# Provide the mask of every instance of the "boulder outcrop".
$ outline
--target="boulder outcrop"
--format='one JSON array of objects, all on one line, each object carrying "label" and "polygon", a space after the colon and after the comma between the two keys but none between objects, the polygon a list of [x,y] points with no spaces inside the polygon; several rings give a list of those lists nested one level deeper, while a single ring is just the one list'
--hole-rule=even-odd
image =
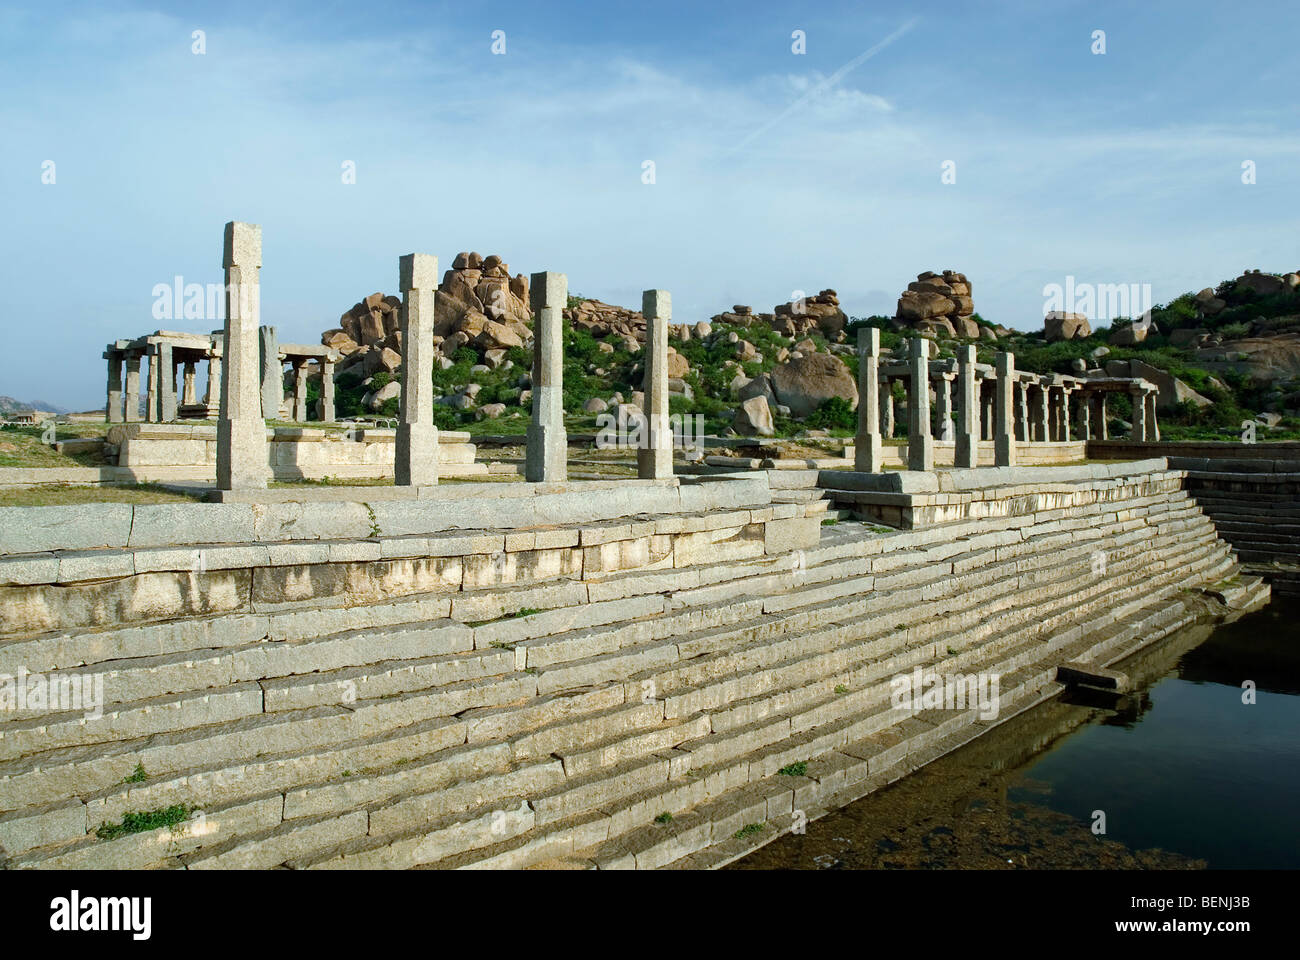
[{"label": "boulder outcrop", "polygon": [[925,335],[974,338],[980,337],[979,325],[971,319],[974,312],[971,284],[965,274],[945,269],[941,274],[930,271],[921,272],[900,296],[897,304],[896,319]]},{"label": "boulder outcrop", "polygon": [[848,367],[837,357],[831,354],[818,353],[801,356],[773,368],[768,375],[777,404],[790,408],[791,416],[798,418],[807,417],[829,398],[838,396],[848,400],[851,406],[856,409],[858,398],[857,384]]}]

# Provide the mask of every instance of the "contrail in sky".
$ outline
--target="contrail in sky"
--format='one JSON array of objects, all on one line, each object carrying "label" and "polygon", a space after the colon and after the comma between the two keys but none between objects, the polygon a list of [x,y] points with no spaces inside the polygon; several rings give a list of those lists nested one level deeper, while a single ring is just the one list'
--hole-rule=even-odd
[{"label": "contrail in sky", "polygon": [[909,31],[916,22],[915,18],[908,21],[887,37],[846,63],[791,104],[779,114],[735,144],[730,152],[739,150],[798,110],[812,99],[835,85],[846,75]]}]

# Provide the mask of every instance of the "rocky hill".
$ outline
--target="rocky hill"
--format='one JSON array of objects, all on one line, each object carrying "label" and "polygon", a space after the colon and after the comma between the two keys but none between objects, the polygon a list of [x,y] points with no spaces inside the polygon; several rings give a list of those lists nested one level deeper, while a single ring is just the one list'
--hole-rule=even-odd
[{"label": "rocky hill", "polygon": [[[1025,333],[989,322],[976,313],[971,281],[963,273],[924,271],[901,293],[895,317],[851,318],[844,312],[834,289],[760,312],[739,303],[706,319],[675,318],[669,355],[671,411],[703,415],[709,432],[788,436],[809,430],[851,434],[857,405],[855,329],[862,324],[880,327],[884,348],[904,357],[909,336],[928,338],[932,356],[952,356],[960,343],[975,343],[981,359],[991,363],[995,350],[1014,350],[1020,369],[1090,376],[1142,376],[1158,384],[1165,436],[1237,436],[1242,419],[1258,417],[1279,438],[1300,434],[1300,276],[1252,272],[1152,309],[1150,325],[1121,320],[1095,330],[1084,315],[1049,312],[1041,331]],[[530,410],[531,321],[526,275],[511,273],[501,257],[462,252],[445,274],[436,295],[435,341],[442,356],[435,380],[438,419],[445,428],[464,428],[489,419],[500,432],[521,432]],[[573,295],[564,313],[566,331],[564,396],[567,413],[578,424],[623,403],[639,404],[646,322],[637,310]],[[401,338],[397,297],[376,292],[351,307],[321,339],[344,355],[337,377],[339,416],[397,416],[401,385]],[[1122,401],[1115,404],[1113,428],[1122,434],[1127,414]]]}]

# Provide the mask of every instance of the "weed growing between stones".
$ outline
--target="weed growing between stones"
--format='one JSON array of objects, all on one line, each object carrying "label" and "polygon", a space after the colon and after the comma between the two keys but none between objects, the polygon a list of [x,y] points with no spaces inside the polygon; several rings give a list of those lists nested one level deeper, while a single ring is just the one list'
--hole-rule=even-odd
[{"label": "weed growing between stones", "polygon": [[732,837],[736,839],[742,839],[762,831],[765,827],[765,822],[747,824],[736,832]]},{"label": "weed growing between stones", "polygon": [[164,827],[173,827],[185,821],[196,808],[189,805],[180,804],[152,811],[128,813],[123,818],[120,824],[103,824],[96,830],[96,836],[102,840],[112,840],[126,835],[150,831]]},{"label": "weed growing between stones", "polygon": [[781,775],[790,776],[805,776],[807,769],[807,761],[800,761],[788,765],[782,768],[777,772]]}]

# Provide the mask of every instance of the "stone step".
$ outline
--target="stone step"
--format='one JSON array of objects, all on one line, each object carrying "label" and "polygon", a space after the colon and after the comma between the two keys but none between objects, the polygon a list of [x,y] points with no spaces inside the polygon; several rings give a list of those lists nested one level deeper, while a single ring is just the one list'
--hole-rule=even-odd
[{"label": "stone step", "polygon": [[[510,700],[482,703],[474,699],[480,695],[491,701],[502,694],[484,687],[483,679],[504,685],[517,698],[534,696],[541,688],[546,669],[533,674],[519,672],[521,647],[526,665],[530,645],[541,651],[552,638],[550,632],[534,633],[573,623],[564,619],[561,606],[544,612],[473,625],[458,623],[444,616],[437,627],[446,643],[465,644],[464,631],[471,631],[477,650],[442,653],[433,657],[419,657],[422,642],[412,638],[405,651],[416,655],[407,660],[382,660],[385,670],[363,669],[370,664],[335,666],[330,674],[292,674],[266,682],[264,697],[276,698],[285,709],[281,716],[265,715],[222,724],[220,729],[189,737],[155,733],[136,738],[112,759],[126,761],[147,749],[152,760],[162,762],[162,780],[149,766],[150,782],[135,787],[121,783],[135,766],[125,766],[117,781],[103,782],[94,801],[105,822],[112,822],[111,813],[128,808],[132,794],[143,805],[129,809],[160,809],[167,794],[163,784],[171,784],[172,797],[184,796],[184,786],[214,780],[209,774],[241,764],[238,751],[228,758],[223,753],[244,738],[242,750],[271,730],[295,745],[285,756],[315,751],[316,760],[305,764],[305,775],[295,777],[266,764],[267,773],[256,773],[237,788],[249,792],[252,803],[268,781],[287,795],[297,797],[293,820],[301,821],[282,831],[298,839],[281,843],[281,832],[265,829],[270,851],[291,851],[295,857],[312,848],[317,811],[337,813],[361,802],[368,816],[386,808],[398,789],[410,794],[411,804],[400,814],[390,814],[383,831],[400,833],[413,824],[439,810],[437,797],[445,782],[438,780],[444,759],[432,759],[440,751],[470,751],[468,741],[476,728],[485,737],[513,737],[521,746],[511,744],[502,770],[502,756],[496,754],[497,772],[489,774],[498,797],[475,791],[471,779],[461,792],[468,810],[514,793],[533,796],[536,789],[522,790],[517,786],[529,777],[545,777],[557,764],[564,781],[557,781],[557,799],[543,804],[544,823],[575,823],[573,837],[592,832],[580,803],[595,796],[620,796],[603,782],[611,776],[626,789],[638,781],[632,772],[657,767],[663,753],[682,754],[681,744],[699,740],[704,715],[667,717],[648,711],[637,726],[605,726],[590,720],[575,722],[579,714],[567,714],[559,707],[548,710]],[[939,599],[954,593],[981,596],[963,588],[962,575],[952,573],[956,566],[992,549],[995,563],[977,571],[982,583],[997,583],[1013,570],[1016,577],[1028,577],[1023,589],[1032,590],[1045,583],[1043,595],[1025,593],[1022,602],[1044,602],[1053,588],[1045,572],[1053,567],[1062,571],[1060,587],[1078,583],[1077,570],[1093,543],[1077,541],[1062,520],[1027,525],[1016,535],[1028,538],[997,544],[998,537],[948,543],[925,532],[863,537],[861,531],[837,533],[832,526],[824,529],[824,546],[806,552],[813,560],[800,571],[792,570],[763,574],[768,577],[786,578],[784,591],[771,594],[756,606],[751,601],[711,602],[708,591],[726,587],[728,580],[745,585],[739,564],[731,563],[720,575],[716,565],[701,564],[698,573],[715,581],[664,594],[641,594],[646,605],[636,608],[633,626],[617,622],[614,608],[629,601],[613,601],[595,617],[608,617],[611,630],[625,629],[639,637],[637,622],[669,623],[647,634],[662,647],[672,647],[677,657],[690,652],[699,658],[713,644],[734,644],[747,627],[742,618],[762,618],[762,630],[749,630],[754,654],[765,648],[756,663],[784,664],[783,670],[808,651],[809,639],[791,632],[805,630],[835,608],[846,610],[846,616],[861,616],[874,591],[887,590],[911,603]],[[1178,547],[1186,559],[1192,555],[1187,549],[1212,537],[1212,527],[1195,516],[1195,508],[1169,502],[1145,507],[1157,533],[1122,510],[1114,514],[1115,548],[1106,552],[1113,558],[1108,569],[1117,576],[1130,570],[1124,564],[1139,564],[1144,550]],[[44,776],[47,784],[60,778],[77,779],[58,765],[69,766],[72,757],[92,771],[77,776],[103,779],[104,752],[59,746],[45,755],[46,767],[0,764],[0,778],[15,772],[21,788],[30,789],[32,775]],[[614,713],[620,704],[596,698],[622,697],[628,716],[637,712],[636,692],[629,686],[641,675],[632,673],[633,680],[609,677],[595,690],[541,701],[548,705],[583,701],[589,708],[584,714]],[[330,741],[340,733],[337,715],[321,704],[324,692],[347,682],[371,684],[355,705],[365,737]],[[772,693],[792,723],[809,723],[835,714],[836,699],[825,697],[827,684],[823,679],[808,698],[800,698],[796,683]],[[182,676],[178,660],[160,652],[157,662],[116,662],[117,676],[127,678],[142,692],[161,688],[147,684],[175,685],[177,680],[166,680],[168,667]],[[199,860],[218,864],[261,863],[268,854],[253,854],[244,839],[224,838]],[[360,779],[342,777],[346,752],[368,736],[372,753],[380,758],[379,770],[367,767]],[[239,644],[236,648],[276,648],[276,653],[262,652],[280,658],[279,664],[309,664],[311,657],[286,643]],[[174,752],[183,745],[195,756],[221,759],[225,766],[209,763],[168,770],[168,750]],[[634,648],[619,654],[622,668],[659,663],[659,655]],[[355,637],[332,637],[329,648],[338,656],[363,656]],[[455,673],[443,670],[472,669],[459,665],[471,661],[477,664],[491,664],[495,674],[454,680]],[[863,643],[835,630],[821,632],[822,642],[833,641],[848,646]],[[944,608],[949,623],[958,623],[978,600],[970,600],[965,609],[959,605]],[[32,819],[68,816],[76,810],[72,805],[32,814]],[[904,642],[921,644],[923,623],[910,624]],[[228,657],[233,664],[236,652],[210,646],[208,659]],[[758,710],[756,704],[735,705],[725,716],[739,717],[748,709]],[[557,748],[530,759],[527,752],[549,742]],[[850,571],[870,570],[879,561],[880,575],[853,575]],[[754,570],[772,570],[771,564],[747,564],[751,580]],[[440,698],[442,708],[459,707],[456,717],[436,710]],[[884,551],[892,535],[904,549]],[[524,641],[486,640],[490,637],[525,636]],[[229,792],[213,788],[212,794],[226,802]],[[399,770],[399,761],[405,759],[415,773]],[[182,768],[195,772],[192,778],[176,776]],[[409,687],[413,676],[430,686]],[[468,848],[455,848],[449,856],[463,855]],[[961,650],[959,655],[975,656],[973,647]],[[1226,564],[1232,564],[1225,548],[1219,548]],[[154,708],[155,704],[140,702],[131,707]],[[1066,597],[1059,602],[1079,604],[1078,598]],[[473,745],[483,750],[506,743]],[[1004,645],[1012,641],[1002,637],[990,643]],[[300,700],[305,690],[318,699]],[[278,720],[293,721],[291,726],[277,725]],[[857,673],[857,681],[865,681],[866,673]],[[0,780],[8,788],[16,779]],[[728,722],[721,713],[717,719],[725,726]],[[806,582],[810,575],[826,579]],[[799,666],[786,673],[795,678]],[[248,821],[254,827],[261,828],[261,821]],[[446,830],[460,830],[449,821]],[[410,750],[392,746],[404,742]],[[968,626],[952,631],[956,637]],[[317,641],[293,644],[299,648]],[[148,799],[160,806],[144,806]],[[472,830],[466,836],[482,838]],[[331,741],[341,745],[329,750]],[[932,605],[924,613],[934,615]],[[447,849],[457,847],[449,839]],[[671,606],[673,614],[661,612]],[[6,826],[0,822],[0,837]]]},{"label": "stone step", "polygon": [[[1042,642],[1034,638],[1020,640],[1018,651],[1014,657],[1005,657],[1003,669],[1041,657]],[[759,741],[755,741],[752,736],[756,731],[760,734],[766,732],[770,739],[773,728],[779,732],[787,729],[785,724],[779,719],[767,725],[767,731],[764,731],[764,724],[758,724],[753,728],[741,732],[748,737],[736,752],[738,756],[751,755]],[[862,703],[846,708],[845,712],[852,714],[862,712]],[[825,719],[826,713],[822,711],[814,714],[819,719]],[[939,661],[935,666],[952,666],[951,658],[948,664]],[[775,762],[780,763],[788,758],[779,755]],[[680,788],[685,793],[690,793],[690,787]],[[691,743],[683,744],[683,749],[689,749]],[[797,718],[793,722],[797,727],[798,723]],[[679,790],[677,786],[668,789]],[[962,663],[955,663],[959,668]],[[721,767],[719,763],[714,766]]]},{"label": "stone step", "polygon": [[[1024,648],[1018,656],[1023,660],[1032,658],[1038,655],[1038,651],[1036,648],[1041,644],[1026,641]],[[579,813],[574,813],[572,806],[559,808],[567,814],[569,819],[575,817],[582,815]],[[778,753],[775,758],[771,762],[775,763],[786,759]],[[531,844],[536,843],[532,839],[525,842]],[[692,788],[687,786],[685,789],[689,792]],[[677,790],[681,788],[673,787],[672,789]],[[1011,660],[1010,663],[1014,664],[1015,660]],[[499,859],[499,853],[495,856]],[[559,819],[563,820],[566,818],[562,817]],[[855,709],[860,710],[860,706]],[[565,795],[569,795],[568,790]]]},{"label": "stone step", "polygon": [[[712,799],[686,817],[673,817],[669,831],[644,819],[635,836],[618,837],[601,845],[574,853],[574,859],[586,859],[601,867],[661,867],[709,847],[731,848],[724,857],[711,857],[690,866],[719,866],[763,843],[761,838],[737,845],[733,829],[742,834],[741,824],[767,824],[773,817],[825,803],[827,808],[848,802],[900,776],[934,756],[981,732],[971,709],[943,717],[944,711],[930,711],[931,716],[911,718],[825,756],[806,761],[808,769],[802,778],[768,774],[766,780]],[[1051,675],[1040,668],[1026,666],[1010,673],[1002,690],[1012,696],[1011,712],[1018,712],[1017,700],[1027,704],[1039,699],[1038,689]],[[1151,615],[1141,620],[1139,629],[1170,631],[1188,620],[1176,601],[1171,610],[1152,604]],[[777,748],[774,764],[794,755]],[[1131,633],[1135,626],[1115,627],[1114,634]],[[844,781],[861,785],[857,790],[839,785]],[[711,824],[707,830],[698,828],[700,822]]]},{"label": "stone step", "polygon": [[[456,691],[451,691],[452,695],[456,695],[456,693],[460,693],[459,689],[456,689]],[[631,662],[640,662],[644,663],[643,658],[640,659],[642,660],[634,661],[628,661]]]}]

